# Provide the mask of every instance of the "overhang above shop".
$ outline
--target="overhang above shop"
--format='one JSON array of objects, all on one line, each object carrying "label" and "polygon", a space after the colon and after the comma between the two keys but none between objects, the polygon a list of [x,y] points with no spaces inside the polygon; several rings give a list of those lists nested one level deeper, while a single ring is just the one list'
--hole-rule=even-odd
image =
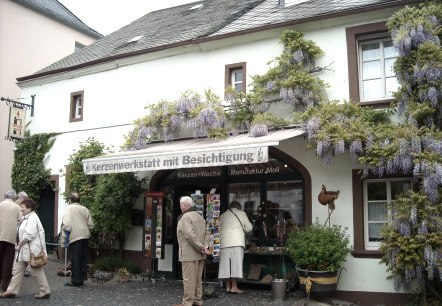
[{"label": "overhang above shop", "polygon": [[298,136],[303,134],[304,130],[300,128],[293,128],[269,132],[266,136],[258,137],[251,137],[247,134],[232,136],[223,140],[218,140],[210,138],[178,140],[171,142],[161,142],[149,144],[147,148],[136,151],[132,151],[120,152],[83,160],[83,165],[85,174],[97,174],[127,172],[138,172],[142,171],[186,168],[220,166],[240,164],[245,164],[264,163],[268,161],[268,146],[278,146],[280,141]]}]

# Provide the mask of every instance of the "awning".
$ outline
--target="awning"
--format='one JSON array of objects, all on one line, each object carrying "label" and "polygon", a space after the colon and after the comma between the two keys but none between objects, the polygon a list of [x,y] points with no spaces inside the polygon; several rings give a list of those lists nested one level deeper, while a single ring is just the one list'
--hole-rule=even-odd
[{"label": "awning", "polygon": [[147,148],[141,150],[120,152],[83,160],[84,174],[97,174],[157,170],[220,166],[242,164],[264,163],[268,161],[268,146],[278,146],[280,141],[301,135],[305,132],[299,128],[293,128],[269,132],[266,136],[258,137],[251,137],[245,134],[230,137],[224,140],[218,140],[210,138],[178,140],[165,143],[165,142],[149,144]]}]

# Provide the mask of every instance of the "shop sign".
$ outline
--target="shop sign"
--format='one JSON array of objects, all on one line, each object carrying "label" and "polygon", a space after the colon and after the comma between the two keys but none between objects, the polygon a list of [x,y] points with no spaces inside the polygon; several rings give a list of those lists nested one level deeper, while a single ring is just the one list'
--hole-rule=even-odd
[{"label": "shop sign", "polygon": [[142,155],[138,156],[134,155],[125,155],[117,157],[107,158],[97,158],[83,161],[84,173],[89,174],[117,173],[122,172],[134,172],[154,170],[209,167],[245,164],[266,163],[268,160],[268,146],[258,146],[260,147],[239,148],[219,150],[209,150],[198,152],[167,152],[156,154]]},{"label": "shop sign", "polygon": [[280,168],[279,166],[271,167],[273,166],[263,167],[256,167],[252,166],[247,166],[239,168],[240,167],[233,167],[229,169],[229,173],[231,176],[240,175],[254,175],[271,174],[275,174],[280,173]]},{"label": "shop sign", "polygon": [[10,107],[10,115],[8,133],[8,137],[15,139],[23,139],[25,135],[26,119],[26,110],[22,108],[14,107]]}]

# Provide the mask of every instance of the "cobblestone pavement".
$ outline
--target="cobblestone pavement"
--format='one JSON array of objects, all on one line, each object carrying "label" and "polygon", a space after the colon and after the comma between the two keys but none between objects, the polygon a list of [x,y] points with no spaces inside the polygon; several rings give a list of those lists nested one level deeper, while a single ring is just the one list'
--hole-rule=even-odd
[{"label": "cobblestone pavement", "polygon": [[[13,299],[0,299],[0,305],[68,305],[85,306],[118,305],[138,305],[161,306],[172,305],[181,303],[183,289],[181,281],[162,281],[158,280],[154,283],[146,279],[142,281],[140,277],[133,279],[126,283],[119,283],[114,278],[102,284],[93,282],[90,278],[83,287],[73,287],[65,286],[65,278],[57,275],[57,269],[64,268],[64,259],[57,259],[56,255],[49,255],[49,263],[44,267],[51,291],[51,297],[47,300],[39,300],[33,299],[37,289],[34,277],[25,277],[19,294]],[[316,306],[338,305],[343,306],[353,305],[347,302],[328,299],[321,301],[310,299],[309,303],[303,294],[298,290],[288,293],[284,301],[274,301],[272,295],[270,286],[252,287],[241,286],[244,292],[240,294],[229,294],[217,285],[207,284],[205,288],[215,287],[213,296],[203,301],[205,306],[252,305],[266,305],[299,306],[303,305]]]}]

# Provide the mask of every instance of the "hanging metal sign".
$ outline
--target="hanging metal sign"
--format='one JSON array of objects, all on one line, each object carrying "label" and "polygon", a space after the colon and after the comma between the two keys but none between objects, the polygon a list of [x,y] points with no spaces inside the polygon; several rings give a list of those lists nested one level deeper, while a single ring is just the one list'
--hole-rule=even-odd
[{"label": "hanging metal sign", "polygon": [[26,119],[26,110],[22,108],[14,107],[10,107],[9,121],[8,132],[8,137],[15,139],[23,139],[25,135]]}]

